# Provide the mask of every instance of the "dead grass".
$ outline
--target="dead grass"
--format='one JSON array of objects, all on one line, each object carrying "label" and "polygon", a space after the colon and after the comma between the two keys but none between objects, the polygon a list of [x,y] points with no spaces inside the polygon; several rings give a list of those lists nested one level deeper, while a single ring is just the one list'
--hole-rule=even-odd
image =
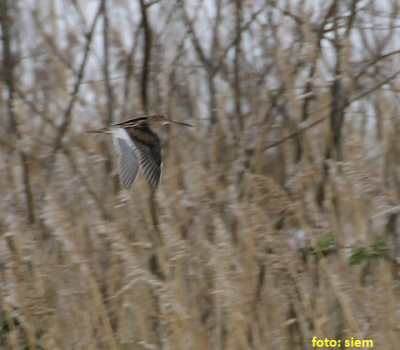
[{"label": "dead grass", "polygon": [[[67,112],[87,38],[84,34],[91,26],[92,16],[84,24],[78,12],[97,11],[98,2],[63,3],[63,11],[50,0],[47,8],[33,2],[32,14],[22,0],[8,9],[13,30],[10,43],[22,37],[21,47],[13,47],[13,85],[6,80],[1,84],[0,157],[0,348],[5,350],[28,349],[169,349],[177,350],[312,349],[311,339],[368,339],[379,349],[396,349],[399,341],[399,189],[399,90],[396,76],[384,83],[399,68],[399,56],[394,53],[398,8],[377,12],[373,1],[357,4],[355,21],[350,23],[351,4],[337,3],[338,9],[327,19],[328,6],[299,8],[297,1],[285,12],[282,4],[236,3],[221,2],[219,25],[201,26],[207,18],[195,17],[187,1],[162,2],[147,9],[153,34],[147,93],[151,112],[164,112],[196,125],[193,129],[169,127],[159,131],[164,147],[164,169],[160,188],[153,197],[141,175],[130,193],[120,188],[114,151],[109,138],[84,134],[84,130],[104,125],[107,118],[140,114],[145,109],[142,97],[143,46],[139,15],[133,15],[136,6],[116,0],[113,8],[106,2],[109,19],[109,66],[112,106],[107,103],[111,93],[104,81],[103,23],[97,24],[83,80],[70,117]],[[373,36],[363,27],[388,17],[388,30],[375,29]],[[241,11],[243,32],[238,40],[235,11]],[[198,12],[204,17],[207,11],[200,3]],[[15,20],[23,14],[24,24]],[[54,142],[61,135],[59,148]]]}]

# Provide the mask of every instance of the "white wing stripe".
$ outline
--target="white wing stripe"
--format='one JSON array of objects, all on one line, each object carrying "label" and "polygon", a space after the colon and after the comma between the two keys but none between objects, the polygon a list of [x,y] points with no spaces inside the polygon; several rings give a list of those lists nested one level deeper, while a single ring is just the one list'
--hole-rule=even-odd
[{"label": "white wing stripe", "polygon": [[125,188],[129,190],[132,186],[138,176],[139,168],[138,150],[130,138],[128,133],[122,128],[114,128],[110,131],[112,131],[113,139],[115,147],[120,156],[119,163],[120,171],[120,175],[121,181]]}]

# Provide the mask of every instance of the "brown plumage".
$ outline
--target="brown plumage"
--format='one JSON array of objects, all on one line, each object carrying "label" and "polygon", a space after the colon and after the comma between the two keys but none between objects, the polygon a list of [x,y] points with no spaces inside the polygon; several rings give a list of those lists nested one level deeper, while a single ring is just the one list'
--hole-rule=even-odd
[{"label": "brown plumage", "polygon": [[187,126],[193,125],[173,121],[160,114],[151,115],[141,116],[129,119],[120,123],[114,124],[109,127],[91,131],[88,133],[111,133],[113,137],[115,147],[120,156],[119,163],[121,181],[125,188],[129,190],[136,180],[140,166],[147,181],[153,190],[157,189],[161,178],[162,162],[161,142],[159,136],[150,128],[172,123]]}]

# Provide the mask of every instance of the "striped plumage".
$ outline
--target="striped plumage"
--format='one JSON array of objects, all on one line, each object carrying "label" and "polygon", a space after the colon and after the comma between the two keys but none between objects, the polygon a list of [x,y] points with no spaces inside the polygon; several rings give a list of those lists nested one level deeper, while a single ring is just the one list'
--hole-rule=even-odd
[{"label": "striped plumage", "polygon": [[140,166],[141,167],[145,177],[150,186],[153,190],[157,189],[160,181],[162,166],[161,141],[157,134],[151,130],[151,127],[155,127],[166,124],[173,123],[188,126],[192,125],[176,122],[168,119],[163,115],[157,114],[142,116],[129,119],[120,123],[114,124],[107,128],[90,131],[88,133],[112,133],[114,144],[119,156],[120,179],[125,188],[130,190],[138,175]]}]

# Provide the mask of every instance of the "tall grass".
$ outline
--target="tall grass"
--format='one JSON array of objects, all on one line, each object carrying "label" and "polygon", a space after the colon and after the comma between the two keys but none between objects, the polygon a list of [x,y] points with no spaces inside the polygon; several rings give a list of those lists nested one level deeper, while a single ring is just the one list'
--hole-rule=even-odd
[{"label": "tall grass", "polygon": [[[399,132],[398,28],[399,9],[393,4],[382,9],[377,1],[342,3],[286,2],[200,2],[195,13],[193,1],[161,1],[145,8],[152,36],[150,61],[144,66],[145,40],[140,3],[99,1],[1,1],[3,70],[0,123],[0,349],[127,349],[312,349],[312,338],[335,340],[371,339],[376,349],[396,349],[398,344],[399,262]],[[120,188],[116,155],[109,137],[84,134],[84,130],[143,113],[147,107],[150,112],[167,112],[176,119],[193,123],[195,128],[169,126],[157,131],[163,141],[164,163],[160,189],[153,195],[141,174],[130,193]],[[108,41],[104,39],[104,12],[108,18]],[[144,79],[143,69],[150,70]]]}]

